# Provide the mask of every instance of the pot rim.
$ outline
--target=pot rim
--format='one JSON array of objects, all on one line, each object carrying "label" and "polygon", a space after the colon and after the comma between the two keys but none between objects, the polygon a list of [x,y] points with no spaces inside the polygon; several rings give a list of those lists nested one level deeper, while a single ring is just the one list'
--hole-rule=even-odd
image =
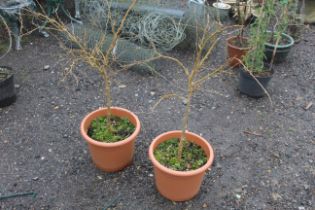
[{"label": "pot rim", "polygon": [[11,67],[7,66],[1,66],[0,64],[0,68],[3,68],[9,71],[8,72],[6,75],[8,76],[4,79],[2,80],[0,80],[1,85],[2,83],[3,85],[3,82],[7,81],[13,78],[14,76],[13,69]]},{"label": "pot rim", "polygon": [[8,66],[4,66],[0,65],[0,68],[2,68],[6,70],[8,70],[8,75],[10,76],[14,74],[13,72],[13,68],[12,68]]},{"label": "pot rim", "polygon": [[[289,35],[285,33],[283,33],[280,35],[286,37],[289,41],[290,43],[283,45],[278,44],[277,47],[277,48],[281,49],[284,48],[288,48],[294,45],[294,39]],[[275,45],[268,42],[266,42],[265,45],[271,47],[273,47],[274,49]],[[272,32],[268,30],[267,33],[271,33]]]},{"label": "pot rim", "polygon": [[[254,74],[255,78],[267,78],[272,77],[275,72],[273,68],[271,68],[271,75],[269,76],[257,76],[252,72]],[[242,67],[240,67],[240,71],[241,71],[249,77],[252,78],[252,76]],[[269,64],[267,64],[265,65],[268,66],[269,69]],[[267,72],[269,71],[265,71],[263,72]]]},{"label": "pot rim", "polygon": [[173,134],[181,134],[182,131],[178,130],[172,130],[174,131],[169,131],[161,134],[154,139],[151,143],[149,149],[149,157],[152,162],[154,166],[158,167],[161,170],[166,173],[171,174],[174,176],[179,176],[184,177],[193,176],[201,173],[207,170],[212,165],[214,158],[214,151],[211,145],[202,137],[194,133],[187,131],[185,132],[190,135],[191,135],[195,138],[197,138],[206,144],[209,150],[210,154],[206,163],[206,164],[199,168],[194,170],[188,171],[178,171],[171,169],[168,168],[157,161],[154,155],[154,143],[160,139],[162,137],[166,135]]},{"label": "pot rim", "polygon": [[[231,5],[228,4],[223,2],[214,2],[212,5],[213,7],[221,10],[230,10],[231,9]],[[226,7],[221,7],[218,5],[223,5]]]},{"label": "pot rim", "polygon": [[242,50],[248,50],[251,48],[249,47],[238,47],[230,43],[231,40],[235,39],[240,37],[240,38],[245,40],[249,40],[249,39],[248,37],[244,37],[243,35],[243,37],[236,35],[237,36],[233,36],[226,39],[227,43],[228,46],[234,48]]},{"label": "pot rim", "polygon": [[116,142],[112,143],[100,142],[95,140],[88,136],[87,132],[84,128],[87,120],[90,116],[98,112],[100,112],[108,109],[104,107],[102,107],[98,109],[91,112],[85,116],[81,122],[80,129],[81,134],[83,137],[87,142],[96,146],[105,147],[117,147],[128,143],[136,138],[140,132],[141,124],[138,117],[132,112],[126,109],[119,107],[111,107],[112,110],[118,110],[126,113],[126,114],[131,116],[136,122],[135,126],[135,130],[130,136],[123,140]]}]

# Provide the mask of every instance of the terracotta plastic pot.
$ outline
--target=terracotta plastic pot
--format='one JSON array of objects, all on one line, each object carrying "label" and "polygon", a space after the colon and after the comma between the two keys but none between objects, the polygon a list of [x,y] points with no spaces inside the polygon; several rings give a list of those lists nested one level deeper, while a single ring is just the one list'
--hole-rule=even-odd
[{"label": "terracotta plastic pot", "polygon": [[[249,47],[242,48],[234,45],[233,42],[235,40],[239,39],[246,40],[247,42],[248,38],[244,37],[234,36],[229,38],[225,41],[227,41],[227,45],[228,57],[230,59],[229,64],[232,67],[236,67],[240,66],[240,64],[239,60],[242,60],[242,57],[246,55],[246,54],[249,50]],[[235,59],[236,58],[238,59]]]},{"label": "terracotta plastic pot", "polygon": [[111,108],[112,115],[128,119],[135,127],[134,133],[126,139],[118,142],[112,143],[107,143],[101,142],[94,140],[87,135],[88,130],[92,121],[98,117],[102,116],[106,116],[108,113],[108,109],[104,108],[94,111],[89,114],[82,120],[80,130],[83,137],[87,142],[92,159],[94,163],[98,168],[107,172],[115,172],[121,170],[132,163],[133,159],[134,149],[134,144],[137,137],[140,131],[140,122],[137,116],[128,110],[122,108],[116,107]]},{"label": "terracotta plastic pot", "polygon": [[200,145],[205,152],[208,158],[208,160],[205,165],[195,170],[189,171],[176,171],[168,168],[159,163],[155,158],[154,153],[155,148],[160,144],[165,141],[169,140],[173,138],[181,138],[181,131],[177,130],[164,133],[155,138],[151,144],[149,150],[149,157],[152,162],[154,166],[155,182],[157,188],[161,195],[173,201],[184,201],[192,199],[200,191],[200,187],[204,176],[207,169],[211,166],[214,159],[214,152],[210,144],[203,138],[193,133],[187,131],[187,139],[190,141]]}]

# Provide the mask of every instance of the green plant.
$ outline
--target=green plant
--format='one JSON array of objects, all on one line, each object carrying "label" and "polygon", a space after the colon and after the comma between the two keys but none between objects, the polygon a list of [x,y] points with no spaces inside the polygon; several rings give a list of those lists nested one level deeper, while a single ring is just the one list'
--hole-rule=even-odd
[{"label": "green plant", "polygon": [[302,31],[304,24],[304,18],[305,0],[299,1],[301,0],[288,0],[288,26],[287,33],[292,36],[295,40],[299,40],[301,35],[301,31]]},{"label": "green plant", "polygon": [[[282,32],[283,34],[286,30],[289,22],[288,1],[289,0],[282,0],[278,3],[277,3],[275,7],[278,9],[276,9],[275,20],[276,22],[272,28],[270,38],[271,43],[276,43],[280,41],[282,37]],[[279,15],[276,15],[277,14]]]},{"label": "green plant", "polygon": [[[88,131],[88,135],[93,139],[99,141],[108,143],[120,141],[125,139],[129,136],[135,131],[135,126],[128,120],[129,119],[112,116],[110,119],[110,123],[107,122],[108,118],[104,117],[100,117],[92,121],[91,125]],[[108,123],[112,126],[108,129]]]},{"label": "green plant", "polygon": [[[172,61],[176,63],[182,70],[187,79],[186,86],[187,87],[183,90],[184,94],[176,93],[172,93],[164,95],[160,99],[153,108],[154,109],[162,100],[170,98],[175,98],[186,101],[185,109],[182,116],[181,136],[179,140],[174,142],[166,143],[172,145],[179,144],[169,150],[173,155],[166,155],[169,157],[169,161],[163,160],[169,163],[174,163],[173,168],[182,168],[183,159],[186,153],[191,149],[188,145],[191,145],[187,141],[186,135],[189,125],[189,118],[191,113],[192,103],[192,99],[195,92],[201,88],[206,81],[215,76],[221,72],[226,68],[227,64],[225,63],[210,70],[205,70],[204,68],[212,54],[217,44],[220,39],[222,34],[228,27],[222,27],[222,25],[214,23],[210,17],[206,16],[203,23],[199,26],[196,22],[196,41],[195,46],[196,46],[193,59],[194,60],[192,66],[188,65],[176,58],[168,56],[163,55],[159,55],[160,58]],[[176,154],[176,161],[174,161],[174,151]],[[156,153],[159,157],[162,154],[158,152]]]},{"label": "green plant", "polygon": [[246,23],[249,17],[251,8],[251,2],[250,2],[247,0],[237,0],[236,3],[236,11],[235,16],[237,17],[238,23],[241,27],[240,32],[238,36],[240,37],[239,41],[240,41],[241,46],[247,46],[248,43],[243,43],[244,31],[247,25]]},{"label": "green plant", "polygon": [[197,169],[204,165],[207,161],[207,157],[205,153],[201,147],[200,146],[195,144],[188,141],[183,142],[184,146],[182,157],[181,159],[178,159],[179,142],[180,140],[175,138],[164,142],[158,145],[159,146],[155,149],[154,154],[156,158],[159,162],[165,166],[174,170],[181,171],[192,170]]},{"label": "green plant", "polygon": [[260,74],[264,72],[265,70],[264,62],[265,54],[265,43],[266,43],[268,39],[268,35],[267,30],[270,23],[272,17],[275,15],[274,2],[273,0],[265,0],[262,6],[260,15],[250,28],[250,32],[249,43],[250,50],[244,57],[244,63],[248,70],[254,73],[255,74]]},{"label": "green plant", "polygon": [[[103,122],[106,123],[107,131],[115,136],[113,122],[113,118],[111,110],[112,104],[112,96],[111,91],[113,70],[115,63],[115,51],[117,48],[118,42],[120,38],[123,27],[130,13],[137,3],[137,0],[131,0],[129,5],[120,22],[112,21],[111,30],[111,34],[106,32],[100,33],[96,36],[92,46],[89,39],[85,39],[86,37],[79,36],[58,17],[55,19],[44,13],[34,12],[30,11],[33,17],[48,23],[49,27],[46,28],[62,34],[63,38],[74,44],[78,48],[74,49],[69,49],[69,53],[73,59],[73,63],[67,74],[73,70],[76,63],[83,61],[87,63],[91,67],[98,72],[104,83],[104,104],[108,111],[107,119]],[[104,5],[111,4],[112,0],[100,0]],[[108,19],[112,18],[111,10],[107,10]],[[106,44],[106,48],[102,47]]]}]

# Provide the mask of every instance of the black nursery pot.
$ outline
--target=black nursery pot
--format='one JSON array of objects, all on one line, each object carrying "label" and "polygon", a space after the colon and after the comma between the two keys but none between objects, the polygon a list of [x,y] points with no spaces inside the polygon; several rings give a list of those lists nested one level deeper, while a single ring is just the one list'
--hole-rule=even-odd
[{"label": "black nursery pot", "polygon": [[[276,47],[276,52],[275,55],[273,64],[274,63],[280,63],[284,62],[289,53],[290,50],[294,44],[294,39],[290,36],[287,34],[283,33],[281,38],[287,40],[288,43],[286,44],[280,44],[276,46],[274,44],[268,43],[265,44],[265,53],[266,59],[264,60],[268,63],[270,63],[272,58],[273,52],[275,48]],[[270,31],[269,33],[271,33]]]},{"label": "black nursery pot", "polygon": [[[259,98],[264,96],[265,94],[264,90],[261,87],[253,77],[247,72],[242,68],[240,68],[240,75],[239,86],[240,92],[248,96],[255,98]],[[262,86],[266,89],[268,84],[272,77],[274,73],[274,71],[272,68],[271,73],[269,76],[255,76],[256,79],[260,82]]]},{"label": "black nursery pot", "polygon": [[4,74],[3,73],[7,74],[6,78],[5,79],[1,79],[0,77],[0,107],[3,107],[8,106],[15,102],[16,100],[16,96],[14,84],[14,76],[11,68],[3,66],[0,66],[0,73]]}]

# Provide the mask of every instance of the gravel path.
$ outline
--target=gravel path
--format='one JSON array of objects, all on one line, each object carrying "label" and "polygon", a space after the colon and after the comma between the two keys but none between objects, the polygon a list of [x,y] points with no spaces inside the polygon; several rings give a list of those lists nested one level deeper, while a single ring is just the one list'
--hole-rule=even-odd
[{"label": "gravel path", "polygon": [[[102,105],[101,81],[97,74],[83,64],[77,67],[77,74],[64,79],[63,70],[67,67],[68,57],[59,47],[53,38],[47,39],[32,37],[25,43],[22,51],[12,51],[0,64],[11,66],[16,70],[18,100],[14,105],[0,110],[0,196],[29,192],[35,192],[37,197],[27,196],[0,200],[0,209],[101,209],[107,207],[118,209],[283,209],[312,210],[315,205],[315,77],[315,31],[308,31],[300,43],[294,46],[287,62],[276,66],[276,72],[269,88],[273,103],[272,107],[267,97],[256,100],[239,94],[237,87],[237,72],[229,72],[209,81],[201,92],[196,93],[193,102],[193,112],[190,119],[190,130],[205,137],[213,145],[216,155],[215,165],[206,175],[201,191],[196,198],[188,202],[176,203],[168,201],[159,195],[155,188],[152,166],[147,157],[147,149],[152,139],[160,133],[180,128],[181,114],[185,104],[172,100],[163,102],[152,112],[150,108],[160,97],[172,90],[178,90],[174,86],[183,87],[185,81],[182,74],[175,64],[162,62],[157,66],[164,79],[155,75],[142,74],[132,71],[117,75],[113,89],[114,105],[130,109],[138,115],[143,125],[142,131],[137,141],[134,164],[122,172],[111,174],[105,173],[95,168],[90,159],[86,144],[79,134],[79,124],[84,115]],[[208,67],[224,61],[226,54],[224,44],[217,49]],[[188,63],[192,63],[190,52],[184,53],[172,52]],[[45,65],[49,65],[49,69],[43,70]],[[310,103],[314,104],[305,110]],[[247,132],[259,134],[253,135]]]}]

